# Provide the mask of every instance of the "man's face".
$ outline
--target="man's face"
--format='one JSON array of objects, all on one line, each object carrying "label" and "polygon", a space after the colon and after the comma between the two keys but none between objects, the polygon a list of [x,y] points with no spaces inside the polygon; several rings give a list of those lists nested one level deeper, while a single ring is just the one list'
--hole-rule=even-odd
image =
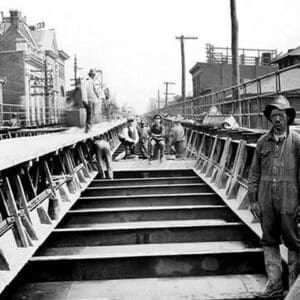
[{"label": "man's face", "polygon": [[93,79],[94,79],[96,75],[93,73],[89,74],[89,76]]},{"label": "man's face", "polygon": [[134,125],[134,121],[132,120],[133,121],[129,121],[128,124],[129,127],[133,127]]},{"label": "man's face", "polygon": [[270,116],[271,121],[273,125],[273,128],[276,134],[281,134],[285,132],[287,128],[287,116],[285,110],[273,109]]},{"label": "man's face", "polygon": [[154,121],[157,125],[160,123],[160,118],[155,118]]}]

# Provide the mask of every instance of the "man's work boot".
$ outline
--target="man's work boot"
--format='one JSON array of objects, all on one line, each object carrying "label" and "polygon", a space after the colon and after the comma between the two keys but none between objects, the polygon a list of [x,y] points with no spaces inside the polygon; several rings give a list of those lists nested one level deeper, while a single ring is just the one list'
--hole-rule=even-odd
[{"label": "man's work boot", "polygon": [[113,171],[112,169],[108,169],[107,171],[108,177],[108,179],[113,179],[114,178]]},{"label": "man's work boot", "polygon": [[291,288],[297,278],[300,273],[300,253],[296,251],[290,250],[288,250],[288,261],[289,279],[289,287]]},{"label": "man's work boot", "polygon": [[281,276],[282,274],[282,269],[280,251],[278,246],[264,246],[263,249],[264,250],[265,266],[268,278],[268,280],[264,290],[256,295],[259,298],[265,299],[263,298],[282,297],[283,295],[283,289]]},{"label": "man's work boot", "polygon": [[85,129],[85,133],[88,133],[91,129],[91,125],[86,125]]}]

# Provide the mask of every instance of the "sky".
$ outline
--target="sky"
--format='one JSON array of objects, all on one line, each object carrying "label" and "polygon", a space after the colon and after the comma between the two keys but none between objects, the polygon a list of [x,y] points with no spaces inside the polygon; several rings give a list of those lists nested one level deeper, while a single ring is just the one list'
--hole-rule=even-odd
[{"label": "sky", "polygon": [[[48,1],[34,0],[1,0],[0,9],[7,16],[10,9],[17,9],[22,11],[22,15],[26,16],[28,25],[45,22],[47,28],[55,28],[58,47],[68,53],[71,57],[66,66],[67,86],[71,85],[69,80],[73,75],[73,63],[75,53],[78,59],[78,65],[83,69],[79,71],[80,76],[86,77],[89,69],[94,67],[103,70],[104,81],[120,104],[127,103],[133,107],[138,114],[147,110],[149,98],[157,96],[157,89],[164,97],[164,87],[163,82],[170,81],[177,83],[171,87],[171,92],[181,94],[181,73],[180,46],[179,41],[174,38],[179,35],[197,36],[198,40],[185,41],[187,84],[187,94],[191,94],[192,88],[191,76],[188,72],[197,61],[205,61],[205,44],[210,43],[224,48],[231,45],[230,0],[83,0],[79,1],[53,0]],[[236,0],[239,25],[239,47],[246,48],[258,48],[277,49],[279,53],[300,45],[300,22],[298,22],[300,7],[300,0]]]}]

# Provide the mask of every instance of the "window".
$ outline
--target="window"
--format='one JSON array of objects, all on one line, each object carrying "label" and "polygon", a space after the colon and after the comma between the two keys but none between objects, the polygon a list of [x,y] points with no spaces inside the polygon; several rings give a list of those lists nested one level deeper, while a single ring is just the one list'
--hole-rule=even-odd
[{"label": "window", "polygon": [[64,65],[61,63],[58,64],[59,78],[60,78],[64,80],[65,80],[65,78]]}]

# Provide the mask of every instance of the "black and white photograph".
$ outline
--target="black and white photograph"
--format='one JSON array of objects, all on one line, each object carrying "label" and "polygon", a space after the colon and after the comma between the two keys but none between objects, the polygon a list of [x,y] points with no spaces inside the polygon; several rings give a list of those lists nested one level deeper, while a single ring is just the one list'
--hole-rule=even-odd
[{"label": "black and white photograph", "polygon": [[253,299],[300,300],[300,0],[139,0],[0,0],[0,300],[240,300]]}]

